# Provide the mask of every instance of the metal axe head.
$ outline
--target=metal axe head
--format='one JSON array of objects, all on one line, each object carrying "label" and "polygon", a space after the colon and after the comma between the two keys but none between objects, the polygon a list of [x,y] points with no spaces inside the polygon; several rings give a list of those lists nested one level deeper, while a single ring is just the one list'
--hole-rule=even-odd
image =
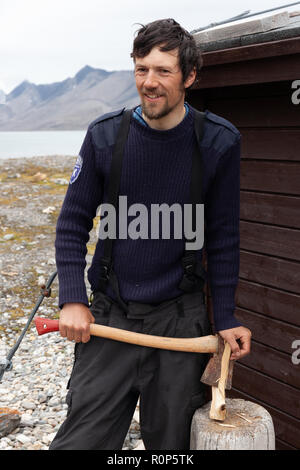
[{"label": "metal axe head", "polygon": [[[201,382],[202,382],[208,385],[217,387],[221,374],[221,370],[222,360],[225,349],[225,343],[223,339],[218,335],[218,351],[210,358],[201,378]],[[234,362],[233,360],[229,360],[228,373],[225,384],[225,389],[231,389],[232,383],[232,378]]]}]

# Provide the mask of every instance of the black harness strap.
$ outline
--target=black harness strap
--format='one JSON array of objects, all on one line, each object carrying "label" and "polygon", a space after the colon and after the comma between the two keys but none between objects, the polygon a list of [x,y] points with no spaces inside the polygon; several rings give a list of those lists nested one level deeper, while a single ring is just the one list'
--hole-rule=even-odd
[{"label": "black harness strap", "polygon": [[[122,119],[118,132],[113,152],[110,172],[108,192],[108,203],[114,205],[117,215],[119,206],[118,202],[119,190],[121,175],[123,154],[128,135],[132,110],[125,110]],[[101,262],[101,269],[99,285],[99,290],[105,293],[107,288],[107,284],[110,280],[119,302],[122,307],[127,311],[127,304],[121,299],[117,278],[112,267],[113,263],[112,256],[113,240],[107,237],[104,241],[104,253]]]},{"label": "black harness strap", "polygon": [[[132,110],[125,110],[123,116],[117,136],[113,152],[111,165],[108,194],[108,202],[114,206],[117,214],[119,206],[118,202],[119,190],[121,175],[123,154],[128,135]],[[204,114],[194,109],[195,117],[194,123],[197,142],[194,149],[192,163],[191,196],[193,219],[192,217],[193,231],[196,227],[196,204],[202,204],[202,158],[200,148],[200,144],[203,134]],[[184,272],[182,280],[179,285],[180,289],[186,292],[194,292],[203,290],[205,282],[205,271],[202,265],[197,262],[195,250],[186,250],[182,259],[182,263]],[[117,277],[113,269],[112,250],[113,240],[107,237],[104,241],[104,253],[101,259],[101,270],[98,290],[105,292],[109,281],[117,297],[117,301],[124,310],[128,313],[128,305],[121,299]]]},{"label": "black harness strap", "polygon": [[[195,118],[194,119],[194,126],[197,142],[194,149],[192,163],[191,188],[192,218],[192,227],[194,231],[196,228],[196,204],[203,204],[202,197],[202,188],[203,170],[201,150],[201,141],[203,136],[204,122],[205,114],[194,109]],[[196,250],[185,250],[184,256],[182,258],[182,264],[184,272],[183,277],[179,285],[179,288],[186,292],[192,292],[202,290],[204,286],[206,277],[204,268],[201,264],[197,263]]]}]

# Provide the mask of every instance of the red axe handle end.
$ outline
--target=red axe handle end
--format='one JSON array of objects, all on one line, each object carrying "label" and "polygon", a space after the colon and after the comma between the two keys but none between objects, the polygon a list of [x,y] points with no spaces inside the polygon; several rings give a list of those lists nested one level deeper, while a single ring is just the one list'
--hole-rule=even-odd
[{"label": "red axe handle end", "polygon": [[57,331],[59,331],[59,320],[55,320],[38,317],[37,316],[34,320],[38,335],[42,335],[46,333]]}]

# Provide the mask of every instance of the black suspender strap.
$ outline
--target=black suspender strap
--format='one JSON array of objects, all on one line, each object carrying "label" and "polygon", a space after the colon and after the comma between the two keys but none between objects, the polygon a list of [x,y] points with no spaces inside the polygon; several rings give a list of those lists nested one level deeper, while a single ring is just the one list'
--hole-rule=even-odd
[{"label": "black suspender strap", "polygon": [[[194,109],[194,124],[197,143],[194,148],[192,163],[191,188],[192,218],[192,226],[194,231],[196,228],[196,204],[202,204],[202,185],[203,173],[201,149],[200,145],[203,135],[205,114]],[[196,250],[186,250],[182,258],[182,264],[184,272],[183,277],[179,285],[179,288],[186,292],[190,292],[202,290],[205,282],[205,270],[201,264],[197,263]]]},{"label": "black suspender strap", "polygon": [[191,201],[193,205],[193,229],[197,228],[196,227],[196,204],[202,204],[202,183],[203,175],[202,160],[201,149],[200,147],[203,134],[204,120],[204,113],[195,110],[194,126],[195,130],[196,138],[197,142],[194,148],[193,158],[192,163],[191,188]]},{"label": "black suspender strap", "polygon": [[[125,110],[123,114],[121,123],[118,132],[115,145],[113,150],[108,189],[108,203],[114,206],[117,215],[119,206],[118,202],[119,190],[121,175],[123,154],[128,135],[132,110]],[[113,239],[107,237],[104,241],[104,253],[101,262],[101,269],[99,285],[99,290],[106,293],[107,284],[110,279],[112,287],[113,288],[122,307],[127,311],[127,305],[122,299],[120,295],[118,283],[116,276],[112,268],[113,263],[112,256]]]}]

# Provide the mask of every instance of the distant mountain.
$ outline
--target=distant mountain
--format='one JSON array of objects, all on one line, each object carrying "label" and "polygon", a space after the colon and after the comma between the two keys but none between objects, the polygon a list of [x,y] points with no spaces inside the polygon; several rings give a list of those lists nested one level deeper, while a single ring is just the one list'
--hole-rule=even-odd
[{"label": "distant mountain", "polygon": [[0,104],[4,104],[5,102],[6,97],[5,93],[1,90],[0,91]]},{"label": "distant mountain", "polygon": [[93,68],[87,65],[83,68],[72,78],[68,78],[64,81],[48,84],[37,85],[28,81],[24,81],[10,92],[9,94],[2,96],[0,90],[0,131],[62,130],[85,130],[89,123],[100,115],[113,110],[119,109],[125,106],[129,107],[139,104],[139,99],[136,89],[133,71],[120,71],[110,72],[100,69]]}]

